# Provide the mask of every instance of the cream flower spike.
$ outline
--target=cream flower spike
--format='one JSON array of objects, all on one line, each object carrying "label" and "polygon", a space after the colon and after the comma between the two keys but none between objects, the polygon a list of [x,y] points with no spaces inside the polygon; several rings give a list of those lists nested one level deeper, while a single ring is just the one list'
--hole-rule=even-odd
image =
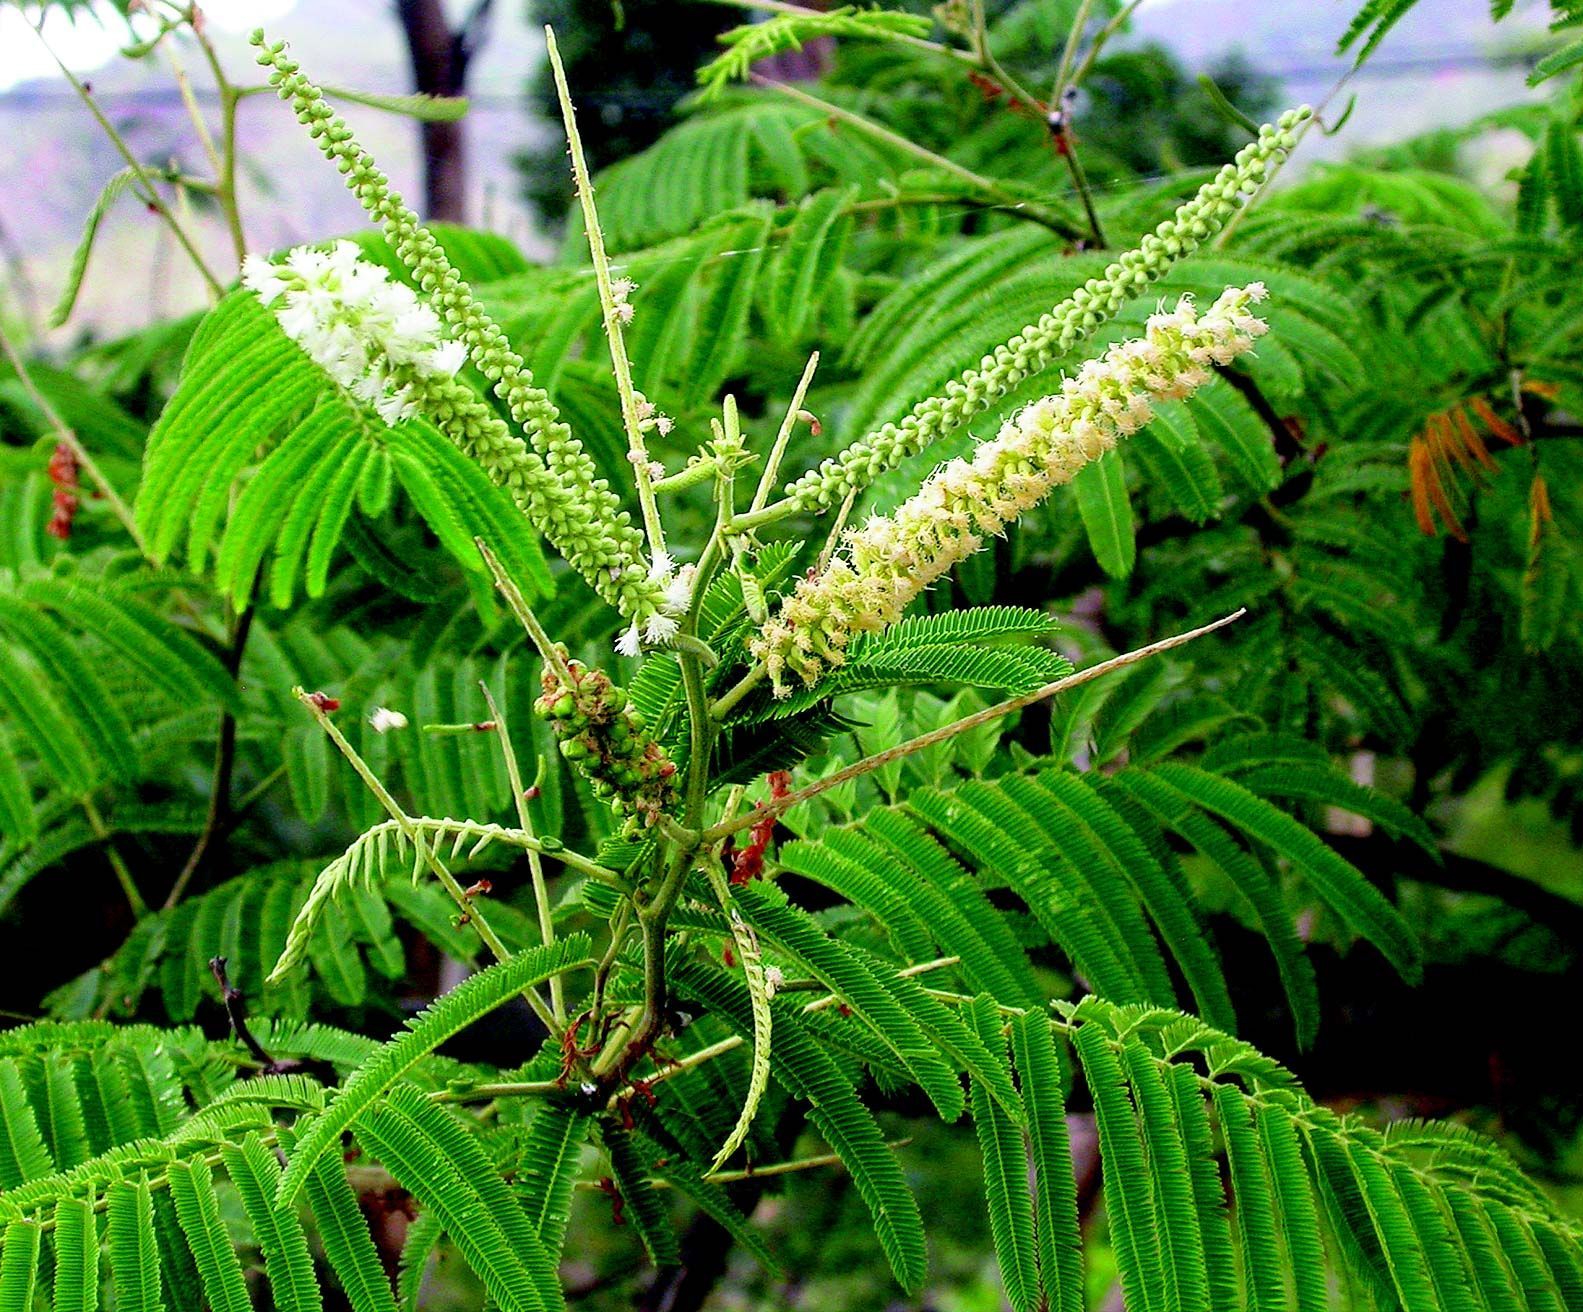
[{"label": "cream flower spike", "polygon": [[1119,344],[1063,381],[1061,391],[1030,404],[1003,425],[998,436],[937,470],[917,493],[889,517],[875,517],[848,534],[846,551],[817,576],[801,580],[750,646],[764,664],[778,696],[788,695],[787,671],[811,686],[830,667],[841,665],[855,635],[879,632],[894,624],[917,596],[961,560],[1149,420],[1156,400],[1185,398],[1212,377],[1212,366],[1227,364],[1249,350],[1268,326],[1246,308],[1266,296],[1262,283],[1225,291],[1202,315],[1187,295],[1149,318],[1143,338]]}]

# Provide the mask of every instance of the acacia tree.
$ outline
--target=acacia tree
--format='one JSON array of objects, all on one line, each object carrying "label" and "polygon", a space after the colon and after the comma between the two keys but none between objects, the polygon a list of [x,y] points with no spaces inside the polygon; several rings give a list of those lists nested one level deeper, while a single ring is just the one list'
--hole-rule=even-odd
[{"label": "acacia tree", "polygon": [[[1518,116],[1536,144],[1509,214],[1449,178],[1352,168],[1266,189],[1317,120],[1290,110],[1210,174],[1111,189],[1101,145],[1051,117],[1125,16],[1083,7],[1041,101],[972,5],[941,34],[908,14],[792,11],[737,32],[704,76],[710,107],[592,185],[552,37],[588,265],[534,270],[500,238],[418,220],[282,43],[255,38],[265,75],[375,221],[376,232],[246,261],[211,311],[50,371],[11,353],[17,403],[43,441],[15,450],[0,647],[0,889],[23,925],[70,924],[72,960],[19,984],[51,1018],[0,1033],[0,1308],[97,1306],[103,1250],[118,1305],[246,1308],[250,1268],[279,1307],[466,1304],[428,1281],[447,1255],[502,1309],[562,1306],[561,1256],[617,1229],[665,1271],[701,1254],[701,1216],[767,1272],[738,1278],[764,1296],[834,1265],[804,1180],[840,1172],[884,1266],[845,1290],[848,1304],[923,1289],[967,1219],[926,1217],[912,1186],[965,1116],[1003,1295],[1015,1308],[1082,1308],[1090,1274],[1112,1272],[1128,1308],[1566,1308],[1583,1297],[1583,1245],[1575,1215],[1472,1120],[1392,1119],[1316,1100],[1338,976],[1409,998],[1455,925],[1498,936],[1507,910],[1442,896],[1442,815],[1484,777],[1575,816],[1576,614],[1576,254],[1582,174],[1571,101]],[[820,36],[883,45],[892,66],[881,119],[839,65],[821,90],[728,87],[764,54]],[[390,1035],[404,978],[436,948],[478,969]],[[451,1046],[508,1002],[534,1018],[532,1042]],[[81,890],[90,871],[115,895],[102,962]],[[718,1264],[651,1285],[653,1299],[702,1298]],[[1526,918],[1522,935],[1552,973],[1572,948]],[[1517,962],[1511,943],[1486,936],[1473,951],[1481,975]],[[1098,1139],[1100,1202],[1084,1191],[1083,1125]],[[801,1210],[779,1228],[753,1208],[777,1188]],[[408,1213],[397,1257],[371,1212]],[[155,393],[146,431],[121,403]],[[1368,6],[1358,36],[1403,9]]]}]

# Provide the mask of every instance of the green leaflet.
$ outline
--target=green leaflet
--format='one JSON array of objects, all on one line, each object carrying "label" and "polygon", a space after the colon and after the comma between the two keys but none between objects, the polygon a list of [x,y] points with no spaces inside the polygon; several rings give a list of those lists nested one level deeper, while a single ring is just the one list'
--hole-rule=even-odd
[{"label": "green leaflet", "polygon": [[1080,471],[1071,484],[1081,518],[1092,550],[1105,573],[1115,578],[1124,578],[1130,574],[1137,558],[1133,519],[1121,453],[1114,449]]},{"label": "green leaflet", "polygon": [[1206,808],[1287,858],[1307,877],[1316,891],[1350,928],[1373,942],[1403,977],[1413,982],[1421,975],[1421,951],[1413,933],[1386,899],[1353,867],[1297,821],[1228,778],[1213,776],[1195,767],[1174,763],[1161,763],[1152,772]]},{"label": "green leaflet", "polygon": [[[479,1143],[453,1116],[410,1085],[398,1085],[374,1105],[365,1108],[357,1127],[358,1136],[370,1146],[392,1175],[438,1218],[501,1312],[552,1312],[564,1305],[553,1261]],[[301,1147],[291,1164],[300,1160]]]},{"label": "green leaflet", "polygon": [[[849,1079],[800,1022],[798,1009],[779,999],[774,1002],[776,1039],[772,1051],[772,1069],[793,1094],[808,1100],[810,1121],[847,1168],[874,1221],[877,1236],[899,1284],[906,1290],[919,1288],[926,1274],[926,1249],[917,1204],[873,1116],[858,1099]],[[725,1013],[739,1033],[752,1033],[751,1005],[745,987],[715,968],[704,967],[676,952],[667,957],[667,970],[680,991]]]},{"label": "green leaflet", "polygon": [[1232,1242],[1232,1233],[1205,1098],[1192,1067],[1177,1065],[1169,1070],[1170,1092],[1188,1160],[1199,1239],[1204,1255],[1206,1287],[1209,1305],[1216,1312],[1230,1312],[1240,1306],[1240,1294]]},{"label": "green leaflet", "polygon": [[[217,540],[216,583],[241,608],[249,603],[260,563],[273,551],[272,603],[287,607],[302,573],[311,597],[323,593],[332,554],[339,545],[369,463],[390,461],[415,507],[487,599],[490,586],[472,539],[483,535],[530,599],[550,593],[549,571],[530,525],[481,469],[425,423],[417,420],[389,428],[358,411],[287,336],[250,291],[230,294],[206,317],[188,352],[180,385],[148,439],[137,513],[155,561],[165,561],[184,537],[188,561],[197,570]],[[274,445],[227,515],[227,494],[260,449]]]},{"label": "green leaflet", "polygon": [[[306,1191],[325,1256],[354,1312],[395,1312],[393,1293],[357,1198],[338,1163],[322,1158],[308,1177]],[[282,1130],[278,1138],[288,1155],[296,1140],[291,1130]],[[272,1195],[264,1200],[273,1208]]]},{"label": "green leaflet", "polygon": [[773,1277],[782,1278],[786,1272],[776,1261],[752,1223],[737,1210],[721,1187],[711,1183],[685,1163],[667,1159],[662,1166],[654,1162],[651,1157],[651,1171],[721,1225]]},{"label": "green leaflet", "polygon": [[8,1190],[27,1181],[49,1174],[54,1168],[26,1091],[20,1062],[11,1058],[0,1058],[0,1129],[0,1190]]},{"label": "green leaflet", "polygon": [[1225,1144],[1236,1205],[1235,1211],[1244,1275],[1250,1309],[1284,1308],[1284,1264],[1278,1244],[1278,1225],[1274,1201],[1246,1098],[1233,1088],[1222,1084],[1213,1091],[1217,1117]]},{"label": "green leaflet", "polygon": [[[1029,1165],[1020,1128],[1001,1110],[991,1090],[976,1079],[972,1086],[971,1109],[984,1166],[984,1186],[992,1238],[1006,1296],[1016,1312],[1029,1312],[1042,1304],[1038,1252],[1036,1248],[1033,1203],[1028,1190]],[[982,994],[970,1005],[970,1022],[987,1048],[1004,1062],[1006,1046],[999,1012],[992,998]]]},{"label": "green leaflet", "polygon": [[4,1251],[0,1255],[0,1307],[25,1309],[31,1306],[37,1273],[37,1265],[41,1241],[41,1231],[38,1223],[22,1220],[10,1220],[4,1229]]},{"label": "green leaflet", "polygon": [[1207,1273],[1195,1199],[1182,1131],[1163,1073],[1151,1052],[1137,1038],[1126,1042],[1122,1055],[1123,1065],[1138,1108],[1161,1233],[1161,1247],[1165,1278],[1165,1306],[1185,1312],[1207,1312],[1209,1306]]},{"label": "green leaflet", "polygon": [[266,1148],[257,1135],[248,1135],[239,1146],[226,1144],[221,1153],[229,1177],[240,1195],[244,1209],[262,1253],[275,1307],[281,1312],[317,1312],[323,1305],[306,1236],[293,1208],[279,1205],[275,1198],[282,1172],[272,1149]]},{"label": "green leaflet", "polygon": [[554,945],[528,949],[473,976],[443,996],[408,1024],[407,1031],[383,1046],[359,1067],[328,1105],[324,1113],[309,1124],[289,1162],[276,1194],[280,1203],[287,1204],[297,1197],[317,1161],[379,1096],[428,1053],[512,995],[585,961],[590,945],[586,935],[578,934],[558,940]]},{"label": "green leaflet", "polygon": [[962,1111],[962,1094],[957,1078],[921,1029],[889,991],[878,972],[861,959],[852,948],[822,933],[804,911],[750,885],[735,890],[735,899],[749,923],[770,940],[792,954],[846,1003],[886,1044],[928,1094],[944,1118],[952,1121]]},{"label": "green leaflet", "polygon": [[165,1171],[177,1218],[193,1255],[207,1301],[213,1312],[250,1312],[251,1307],[241,1266],[223,1222],[209,1166],[202,1159],[171,1163]]},{"label": "green leaflet", "polygon": [[1063,1063],[1058,1059],[1048,1019],[1041,1011],[1029,1011],[1011,1021],[1011,1041],[1021,1094],[1026,1108],[1031,1156],[1035,1172],[1034,1186],[1035,1220],[1041,1288],[1050,1312],[1082,1312],[1084,1288],[1077,1191],[1066,1119]]},{"label": "green leaflet", "polygon": [[1100,1140],[1106,1210],[1124,1294],[1129,1308],[1158,1312],[1168,1312],[1161,1240],[1165,1230],[1157,1215],[1145,1146],[1139,1130],[1136,1111],[1111,1041],[1096,1026],[1085,1025],[1077,1030],[1074,1042],[1093,1099]]},{"label": "green leaflet", "polygon": [[146,1180],[120,1180],[111,1184],[107,1191],[107,1229],[110,1264],[115,1290],[117,1312],[163,1312],[165,1305],[161,1292],[159,1246],[155,1230],[153,1200]]},{"label": "green leaflet", "polygon": [[1296,930],[1294,916],[1278,884],[1255,857],[1237,843],[1217,821],[1194,808],[1189,797],[1146,770],[1128,770],[1115,775],[1115,783],[1143,803],[1162,825],[1176,832],[1219,867],[1249,900],[1279,969],[1301,1047],[1311,1043],[1318,1024],[1319,1006],[1314,971]]},{"label": "green leaflet", "polygon": [[[4,728],[0,726],[0,839],[19,846],[31,844],[39,833],[28,784],[22,774],[14,743]],[[0,884],[0,904],[7,900],[5,884]]]},{"label": "green leaflet", "polygon": [[90,1203],[80,1198],[63,1198],[56,1204],[54,1240],[55,1254],[54,1307],[57,1312],[96,1312],[99,1300],[99,1237],[96,1213]]},{"label": "green leaflet", "polygon": [[579,1152],[587,1136],[588,1118],[565,1102],[547,1101],[534,1112],[517,1166],[516,1177],[532,1226],[552,1258],[561,1254],[571,1207],[572,1191],[579,1165]]},{"label": "green leaflet", "polygon": [[940,1058],[942,1052],[983,1080],[1012,1119],[1020,1123],[1022,1110],[1002,1063],[998,1065],[978,1037],[910,979],[887,974],[858,951],[821,933],[807,913],[770,893],[766,886],[749,885],[735,890],[735,901],[752,925],[799,959],[875,1030],[927,1092],[944,1118],[953,1121],[962,1111],[962,1095],[955,1071]]},{"label": "green leaflet", "polygon": [[599,1133],[611,1167],[613,1183],[623,1203],[623,1217],[631,1224],[650,1259],[659,1268],[680,1265],[678,1242],[666,1205],[652,1184],[648,1168],[627,1130],[604,1122]]}]

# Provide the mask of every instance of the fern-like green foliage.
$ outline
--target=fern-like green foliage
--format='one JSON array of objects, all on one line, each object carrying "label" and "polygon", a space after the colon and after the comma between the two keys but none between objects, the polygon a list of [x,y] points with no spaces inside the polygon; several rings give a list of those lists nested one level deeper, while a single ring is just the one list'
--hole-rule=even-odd
[{"label": "fern-like green foliage", "polygon": [[924,36],[932,24],[920,16],[876,8],[862,9],[850,5],[825,11],[779,14],[766,21],[730,30],[720,38],[728,50],[699,70],[699,81],[713,92],[746,75],[754,63],[787,50],[801,49],[804,42],[817,37],[863,38],[868,37],[890,38],[897,35]]},{"label": "fern-like green foliage", "polygon": [[[943,5],[931,20],[898,9],[782,7],[736,31],[653,147],[604,169],[593,188],[604,245],[589,269],[580,215],[558,263],[534,265],[500,236],[382,214],[362,253],[444,316],[473,361],[458,376],[568,469],[620,501],[674,591],[654,628],[627,627],[539,542],[542,529],[424,416],[378,423],[321,371],[251,291],[68,359],[0,364],[0,909],[51,948],[28,982],[26,1012],[51,1018],[0,1032],[0,1307],[246,1311],[438,1307],[456,1289],[494,1309],[553,1310],[655,1266],[651,1302],[697,1278],[699,1245],[739,1248],[741,1302],[844,1265],[865,1268],[828,1301],[877,1306],[899,1289],[931,1302],[993,1251],[1002,1300],[1019,1312],[1076,1312],[1118,1293],[1129,1312],[1559,1312],[1583,1305],[1583,1236],[1574,1198],[1524,1173],[1535,1121],[1517,1056],[1553,1047],[1555,1022],[1528,1031],[1530,975],[1561,998],[1575,945],[1558,828],[1581,826],[1583,187],[1575,95],[1533,103],[1400,147],[1304,168],[1232,215],[1211,246],[1176,264],[964,430],[880,476],[839,510],[843,525],[892,508],[1067,372],[1134,337],[1161,302],[1264,283],[1269,332],[961,564],[890,628],[851,636],[818,682],[776,697],[753,656],[766,617],[844,547],[834,520],[765,498],[954,380],[1015,359],[1026,326],[1146,241],[1244,128],[1256,87],[1213,98],[1236,125],[1150,138],[1145,93],[1178,85],[1158,54],[1115,51],[1110,23],[1125,6]],[[1351,1035],[1424,980],[1500,981],[1499,1022],[1462,1000],[1459,1041],[1503,1076],[1439,1122],[1382,1115],[1391,1103],[1341,1110],[1326,1063]],[[815,38],[837,52],[811,95],[729,83]],[[1496,129],[1522,152],[1510,196],[1456,177],[1453,154]],[[141,183],[112,176],[91,210],[59,311],[79,295],[97,236]],[[353,150],[282,50],[260,46],[317,141]],[[663,814],[616,812],[632,760],[675,770]],[[1412,0],[1367,0],[1341,42],[1366,59]],[[1043,105],[1069,37],[1077,129],[1054,135]],[[1169,656],[1098,662],[1241,609],[1248,614]],[[430,120],[464,107],[420,98],[334,94]],[[1536,80],[1578,66],[1574,4]],[[541,660],[605,700],[541,698]],[[376,207],[391,200],[360,154],[338,160]],[[481,539],[521,596],[502,606]]]},{"label": "fern-like green foliage", "polygon": [[371,1103],[420,1059],[515,992],[529,988],[558,973],[585,963],[589,941],[576,935],[537,949],[527,950],[470,978],[413,1021],[409,1032],[384,1047],[368,1061],[359,1066],[356,1075],[330,1103],[323,1118],[317,1119],[299,1144],[276,1193],[281,1203],[291,1203],[302,1189],[317,1160]]},{"label": "fern-like green foliage", "polygon": [[[150,436],[138,512],[156,562],[181,549],[191,568],[201,569],[215,547],[215,585],[241,607],[250,603],[259,571],[269,555],[271,602],[289,606],[300,578],[311,596],[323,594],[332,558],[355,506],[362,515],[375,519],[389,511],[395,485],[446,547],[475,576],[481,569],[471,542],[474,531],[497,543],[509,570],[532,595],[549,590],[544,558],[514,509],[485,476],[429,426],[415,421],[392,428],[377,427],[344,398],[248,293],[229,296],[200,326],[187,353],[181,385]],[[260,447],[268,450],[221,529],[232,486],[255,462]]]}]

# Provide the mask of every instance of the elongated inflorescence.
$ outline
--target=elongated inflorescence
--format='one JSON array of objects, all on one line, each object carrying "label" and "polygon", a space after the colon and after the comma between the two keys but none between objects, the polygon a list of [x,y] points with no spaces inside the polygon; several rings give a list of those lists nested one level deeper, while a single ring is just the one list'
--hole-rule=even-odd
[{"label": "elongated inflorescence", "polygon": [[[243,264],[242,280],[275,314],[283,330],[337,383],[393,424],[420,413],[504,488],[551,542],[570,556],[584,522],[572,512],[563,486],[545,464],[474,389],[454,376],[466,359],[461,342],[445,340],[439,317],[405,284],[390,281],[386,270],[361,258],[354,242],[340,241],[327,251],[296,247],[278,264],[251,255]],[[687,604],[690,573],[679,571],[662,552],[644,576],[644,609],[636,610],[620,649],[637,656],[639,641],[660,642],[676,633],[676,616]]]},{"label": "elongated inflorescence", "polygon": [[891,516],[876,516],[848,535],[846,551],[819,574],[803,579],[751,645],[754,655],[765,664],[778,695],[787,694],[787,672],[812,685],[828,667],[841,665],[854,635],[881,631],[900,619],[907,605],[934,581],[1017,518],[1149,420],[1156,400],[1185,397],[1210,379],[1212,364],[1226,364],[1250,348],[1267,325],[1247,309],[1266,295],[1262,284],[1226,291],[1201,315],[1188,296],[1149,319],[1144,337],[1118,345],[1064,381],[1060,392],[1028,405],[969,457],[949,461]]},{"label": "elongated inflorescence", "polygon": [[869,485],[877,476],[958,429],[1067,353],[1179,260],[1220,230],[1295,145],[1295,129],[1312,115],[1307,106],[1284,113],[1276,124],[1263,126],[1258,136],[1154,232],[1074,293],[946,386],[944,394],[921,402],[899,422],[888,423],[787,486],[786,497],[799,509],[819,509],[838,504],[851,492]]},{"label": "elongated inflorescence", "polygon": [[496,442],[485,467],[500,483],[517,489],[535,486],[536,494],[528,509],[545,535],[588,582],[627,619],[642,626],[664,611],[664,581],[657,582],[643,556],[643,538],[588,454],[572,434],[545,391],[534,384],[531,373],[446,256],[437,238],[422,225],[345,123],[325,101],[322,91],[303,75],[283,42],[267,42],[259,29],[251,37],[271,84],[345,178],[348,187],[382,228],[384,236],[480,373],[488,380],[551,477],[539,479],[528,458],[530,446]]}]

